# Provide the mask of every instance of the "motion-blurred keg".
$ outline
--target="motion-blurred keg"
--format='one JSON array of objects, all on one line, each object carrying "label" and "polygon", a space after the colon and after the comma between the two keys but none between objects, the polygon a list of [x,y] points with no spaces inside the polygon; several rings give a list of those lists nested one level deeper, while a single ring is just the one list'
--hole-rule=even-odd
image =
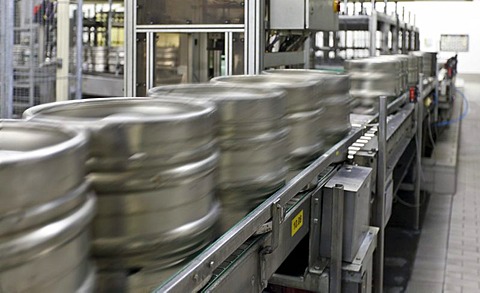
[{"label": "motion-blurred keg", "polygon": [[424,77],[429,77],[434,76],[436,75],[437,57],[437,53],[433,52],[426,52],[416,51],[414,52],[410,52],[411,55],[422,57],[422,59],[423,67],[421,72],[424,74]]},{"label": "motion-blurred keg", "polygon": [[15,121],[0,121],[0,199],[2,203],[0,207],[0,291],[5,292],[93,292],[94,280],[94,273],[88,259],[89,251],[89,224],[94,215],[95,201],[84,175],[87,152],[87,137],[85,133],[36,123]]},{"label": "motion-blurred keg", "polygon": [[318,81],[320,86],[318,100],[319,106],[325,109],[320,122],[320,126],[321,135],[325,143],[325,148],[329,148],[335,144],[349,132],[351,126],[350,121],[350,116],[352,101],[349,93],[350,87],[349,75],[327,71],[295,69],[275,69],[265,71],[264,74],[284,76],[295,76]]},{"label": "motion-blurred keg", "polygon": [[212,83],[238,85],[247,85],[264,88],[267,87],[277,87],[286,90],[286,115],[287,124],[290,128],[289,136],[290,154],[288,163],[290,170],[300,170],[318,157],[324,147],[324,143],[319,126],[324,110],[318,106],[318,94],[319,82],[310,80],[306,80],[300,77],[287,77],[272,75],[238,76],[229,76],[219,77],[212,79]]},{"label": "motion-blurred keg", "polygon": [[220,118],[220,125],[219,138],[221,151],[219,172],[218,193],[222,202],[223,209],[221,226],[222,231],[226,231],[275,191],[284,185],[287,172],[286,164],[288,153],[288,129],[284,120],[286,104],[284,91],[273,89],[266,89],[225,85],[205,84],[181,84],[183,85],[166,86],[155,88],[149,91],[149,95],[155,97],[176,99],[185,97],[211,101],[217,104]]},{"label": "motion-blurred keg", "polygon": [[420,68],[424,67],[423,66],[423,58],[416,56],[412,55],[408,55],[409,59],[408,60],[408,75],[407,82],[408,86],[415,86],[418,84],[419,78],[419,74]]},{"label": "motion-blurred keg", "polygon": [[111,73],[116,73],[121,74],[124,72],[125,56],[125,52],[123,47],[112,47],[109,49],[108,56],[108,71]]},{"label": "motion-blurred keg", "polygon": [[398,90],[397,95],[401,95],[402,94],[406,91],[408,83],[408,77],[409,59],[409,55],[396,54],[394,55],[383,55],[379,57],[384,58],[391,58],[400,62],[401,66],[400,71],[399,88],[399,92]]},{"label": "motion-blurred keg", "polygon": [[204,247],[212,240],[214,228],[219,215],[219,204],[214,200],[215,174],[219,156],[215,139],[217,115],[215,105],[207,102],[189,101],[154,100],[142,98],[110,98],[63,102],[37,106],[26,111],[24,115],[34,120],[71,125],[90,131],[90,158],[87,164],[90,179],[98,196],[98,213],[94,221],[93,233],[94,238],[93,253],[101,270],[139,269],[146,267],[167,268],[185,260]]},{"label": "motion-blurred keg", "polygon": [[374,110],[378,104],[377,98],[380,96],[397,97],[400,92],[401,70],[401,62],[391,58],[376,58],[370,58],[350,60],[345,61],[345,69],[350,74],[351,82],[351,88],[350,93],[352,97],[359,100],[361,107]]}]

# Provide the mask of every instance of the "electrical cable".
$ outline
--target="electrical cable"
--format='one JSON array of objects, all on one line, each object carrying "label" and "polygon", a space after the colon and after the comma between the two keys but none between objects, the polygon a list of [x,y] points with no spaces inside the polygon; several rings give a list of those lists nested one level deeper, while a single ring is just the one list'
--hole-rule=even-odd
[{"label": "electrical cable", "polygon": [[460,92],[462,91],[456,90],[456,94],[457,92],[463,100],[464,110],[464,111],[459,118],[450,120],[448,121],[442,121],[435,124],[437,126],[446,126],[463,121],[467,116],[469,112],[469,103],[467,99],[464,94],[464,93]]}]

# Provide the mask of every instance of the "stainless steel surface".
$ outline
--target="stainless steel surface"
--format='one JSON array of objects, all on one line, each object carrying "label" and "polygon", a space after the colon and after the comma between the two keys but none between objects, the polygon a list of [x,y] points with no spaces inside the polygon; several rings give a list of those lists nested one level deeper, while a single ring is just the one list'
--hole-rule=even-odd
[{"label": "stainless steel surface", "polygon": [[349,93],[350,87],[350,80],[348,75],[329,71],[294,69],[287,69],[283,70],[277,69],[264,71],[265,74],[284,76],[294,76],[303,78],[307,80],[315,80],[319,82],[318,97],[318,104],[325,110],[322,116],[319,127],[321,132],[321,135],[325,142],[325,149],[329,148],[335,144],[343,137],[347,134],[351,127],[350,118],[351,107],[353,101]]},{"label": "stainless steel surface", "polygon": [[[297,176],[289,182],[283,188],[268,199],[238,223],[234,228],[230,230],[208,248],[201,253],[180,272],[155,291],[158,292],[164,292],[169,289],[172,292],[186,292],[194,290],[198,290],[207,284],[213,273],[216,269],[270,219],[272,215],[271,206],[277,203],[283,206],[288,202],[306,185],[314,179],[339,157],[346,157],[347,148],[361,135],[361,129],[356,129],[351,131],[350,135],[341,141],[324,154]],[[291,223],[283,221],[282,226],[291,225]],[[258,256],[258,250],[256,250],[254,255]],[[287,257],[284,254],[282,258]],[[258,268],[258,262],[256,264]]]},{"label": "stainless steel surface", "polygon": [[289,140],[290,148],[290,152],[289,169],[294,170],[303,169],[306,165],[317,157],[323,151],[324,143],[319,126],[324,110],[318,105],[318,88],[319,82],[315,81],[306,80],[300,77],[286,77],[270,75],[257,75],[245,76],[229,76],[219,77],[212,79],[213,83],[221,84],[240,85],[249,85],[263,88],[268,87],[276,87],[286,91],[286,117],[287,123],[290,128]]},{"label": "stainless steel surface", "polygon": [[352,166],[345,166],[339,170],[337,174],[325,185],[324,192],[324,209],[322,215],[322,241],[320,244],[320,250],[323,257],[331,257],[330,247],[335,244],[333,241],[335,233],[329,224],[333,211],[331,203],[334,199],[335,193],[335,186],[342,185],[344,189],[344,201],[343,226],[343,251],[342,256],[344,262],[352,262],[359,249],[365,235],[369,228],[370,212],[370,204],[372,177],[372,168]]},{"label": "stainless steel surface", "polygon": [[84,175],[87,150],[87,135],[82,132],[32,122],[0,120],[0,197],[2,203],[0,210],[0,287],[3,292],[81,292],[93,292],[93,288],[87,284],[92,282],[91,269],[88,258],[89,254],[89,225],[94,215],[96,202]]},{"label": "stainless steel surface", "polygon": [[384,95],[388,97],[398,97],[401,93],[401,81],[402,77],[401,72],[401,62],[393,59],[375,57],[377,58],[370,58],[351,60],[345,61],[345,69],[350,74],[351,82],[351,88],[350,93],[352,97],[359,100],[361,106],[371,108],[375,108],[377,104],[376,100],[379,96]]},{"label": "stainless steel surface", "polygon": [[[345,224],[344,219],[345,207],[344,209],[345,199],[345,195],[344,184],[339,183],[332,186],[331,203],[332,201],[331,220],[329,224],[327,220],[323,223],[331,227],[331,232],[330,258],[330,265],[329,269],[330,273],[330,287],[329,292],[334,293],[342,291],[342,263],[343,259],[344,231],[345,233],[344,226]],[[324,194],[324,200],[329,195]],[[329,182],[324,188],[328,188]],[[322,242],[326,240],[322,238]],[[322,247],[320,244],[320,250]],[[317,249],[316,247],[311,249]],[[335,177],[331,179],[334,180]]]},{"label": "stainless steel surface", "polygon": [[211,84],[188,84],[158,87],[150,90],[149,95],[153,97],[168,98],[176,100],[184,98],[213,102],[217,105],[220,119],[219,126],[220,163],[218,173],[217,193],[222,201],[222,230],[226,231],[275,191],[284,185],[287,172],[288,143],[287,138],[289,131],[284,119],[286,102],[284,91],[268,88],[262,89],[243,86],[217,85]]},{"label": "stainless steel surface", "polygon": [[215,174],[219,156],[215,139],[215,129],[217,114],[214,104],[196,101],[175,101],[160,99],[154,100],[142,98],[113,98],[75,101],[50,104],[29,109],[24,115],[27,119],[74,126],[89,131],[91,138],[89,146],[90,156],[87,165],[91,182],[98,196],[99,206],[93,229],[93,253],[100,268],[122,269],[158,266],[163,268],[174,265],[207,245],[212,238],[213,228],[219,214],[219,207],[214,198]]}]

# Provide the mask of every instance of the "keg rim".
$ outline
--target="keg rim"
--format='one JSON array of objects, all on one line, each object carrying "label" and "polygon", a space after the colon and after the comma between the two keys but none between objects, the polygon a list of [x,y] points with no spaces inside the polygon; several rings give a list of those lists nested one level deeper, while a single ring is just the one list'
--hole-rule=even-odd
[{"label": "keg rim", "polygon": [[[108,103],[124,106],[131,104],[142,103],[139,105],[152,106],[163,106],[167,105],[179,107],[189,106],[191,108],[182,112],[143,116],[127,121],[133,124],[138,123],[154,123],[169,122],[181,120],[191,120],[215,114],[217,110],[216,106],[213,102],[194,100],[196,99],[186,98],[179,100],[175,100],[163,98],[137,97],[112,97],[108,98],[102,98],[79,100],[74,100],[45,104],[33,107],[28,109],[23,113],[23,117],[28,120],[38,121],[52,123],[57,123],[64,120],[77,123],[81,126],[88,125],[91,127],[101,127],[106,125],[119,124],[126,124],[125,117],[110,117],[106,120],[102,117],[91,117],[71,116],[59,114],[52,114],[54,113],[72,109],[72,106],[88,108],[93,108],[99,105],[105,105]],[[116,114],[113,110],[109,115]]]},{"label": "keg rim", "polygon": [[[222,83],[201,83],[197,84],[181,84],[160,86],[153,88],[148,91],[149,96],[156,99],[170,96],[191,98],[218,102],[225,101],[254,101],[260,99],[273,99],[282,98],[286,95],[285,90],[274,87],[258,87],[239,84],[229,85]],[[226,92],[230,95],[225,96]],[[205,92],[200,92],[201,90],[205,90]],[[198,93],[194,91],[198,89]]]},{"label": "keg rim", "polygon": [[299,76],[298,77],[290,76],[282,76],[262,74],[260,75],[240,75],[222,76],[216,77],[210,80],[211,83],[218,84],[243,84],[248,85],[254,87],[258,87],[265,88],[265,86],[276,87],[286,89],[294,89],[306,87],[312,87],[321,85],[325,82],[321,80],[307,80]]},{"label": "keg rim", "polygon": [[68,137],[68,139],[59,143],[53,144],[33,150],[9,154],[8,156],[0,157],[0,165],[3,165],[19,163],[28,163],[25,161],[41,161],[78,148],[86,147],[90,136],[84,131],[70,127],[54,125],[35,121],[36,122],[21,120],[10,120],[0,120],[0,131],[4,129],[5,127],[22,130],[32,130],[46,132],[59,132]]}]

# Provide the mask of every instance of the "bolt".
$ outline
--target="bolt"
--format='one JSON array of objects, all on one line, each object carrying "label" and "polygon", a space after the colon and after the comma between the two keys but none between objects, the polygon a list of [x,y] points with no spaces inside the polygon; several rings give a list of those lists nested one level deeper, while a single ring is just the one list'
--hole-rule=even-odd
[{"label": "bolt", "polygon": [[314,204],[317,205],[319,204],[319,198],[315,198],[314,200]]},{"label": "bolt", "polygon": [[193,280],[196,282],[200,281],[199,280],[199,276],[200,275],[196,274],[193,276]]},{"label": "bolt", "polygon": [[319,221],[317,221],[319,220],[315,218],[313,221],[315,225],[317,225]]},{"label": "bolt", "polygon": [[251,279],[251,285],[254,286],[255,284],[255,276],[252,276]]},{"label": "bolt", "polygon": [[316,270],[320,270],[320,267],[319,266],[315,266],[314,269]]},{"label": "bolt", "polygon": [[213,261],[212,261],[209,263],[209,267],[212,268],[214,266],[215,262]]}]

